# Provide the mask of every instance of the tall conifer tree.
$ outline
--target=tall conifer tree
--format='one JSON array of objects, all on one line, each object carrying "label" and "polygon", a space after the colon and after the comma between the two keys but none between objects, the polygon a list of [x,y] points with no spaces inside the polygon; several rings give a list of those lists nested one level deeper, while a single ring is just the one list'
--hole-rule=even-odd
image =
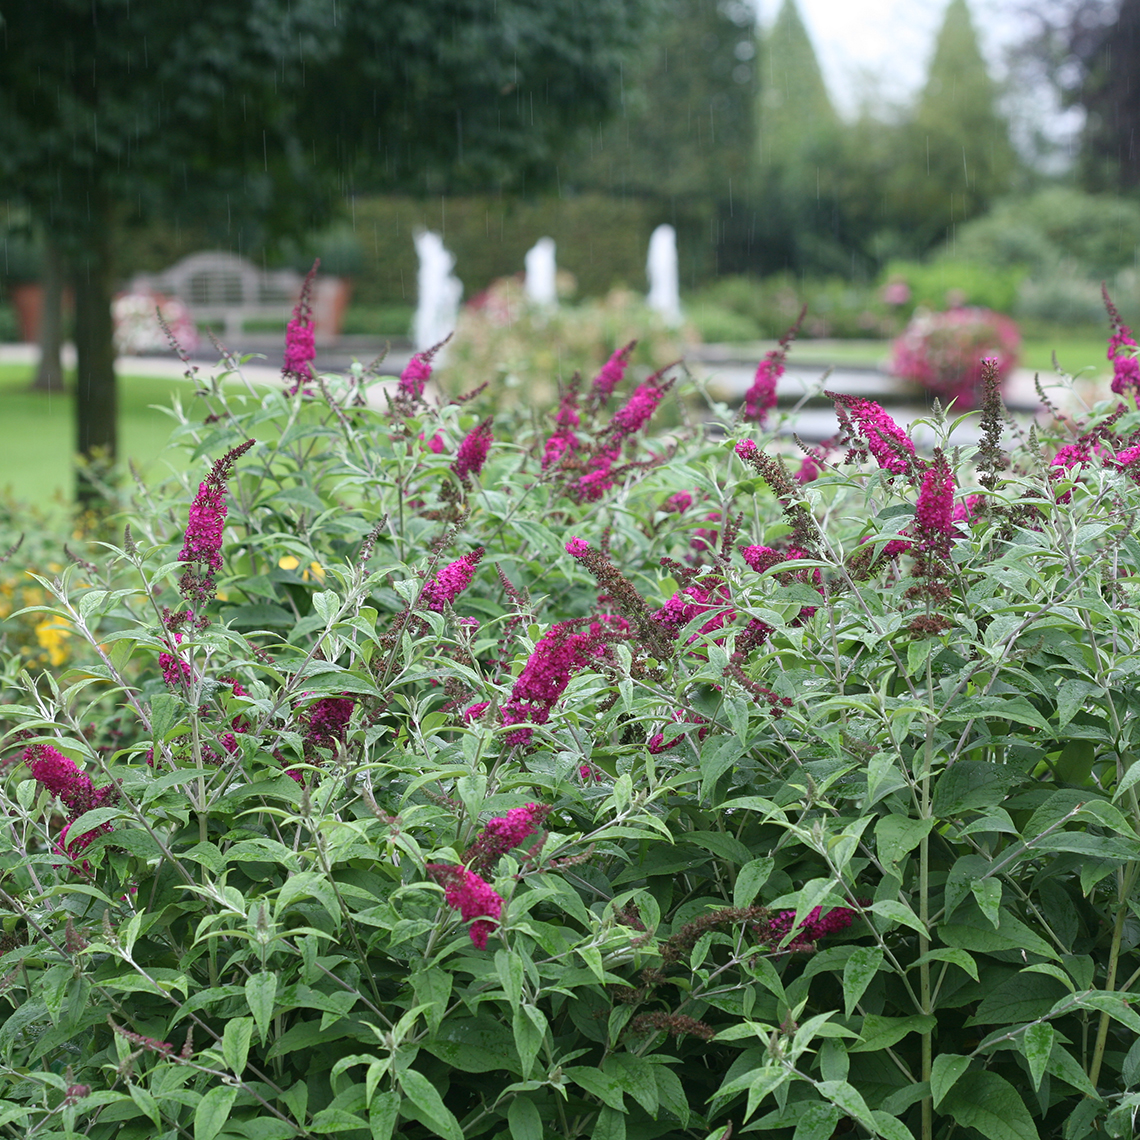
[{"label": "tall conifer tree", "polygon": [[951,0],[939,33],[925,85],[901,141],[901,151],[890,190],[893,210],[913,235],[920,249],[951,236],[953,225],[983,213],[995,197],[1009,190],[1016,163],[1006,123],[997,110],[997,91],[981,53],[966,0]]}]

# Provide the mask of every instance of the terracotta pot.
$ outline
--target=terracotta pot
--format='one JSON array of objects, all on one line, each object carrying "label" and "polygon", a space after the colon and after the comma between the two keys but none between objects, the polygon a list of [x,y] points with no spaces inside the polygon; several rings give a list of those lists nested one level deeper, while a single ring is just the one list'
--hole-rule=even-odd
[{"label": "terracotta pot", "polygon": [[9,287],[9,297],[16,315],[21,341],[25,343],[38,343],[44,300],[44,286],[37,282],[12,283]]},{"label": "terracotta pot", "polygon": [[314,332],[318,338],[329,338],[339,336],[343,325],[343,318],[352,294],[354,282],[351,278],[324,276],[317,276],[313,305]]}]

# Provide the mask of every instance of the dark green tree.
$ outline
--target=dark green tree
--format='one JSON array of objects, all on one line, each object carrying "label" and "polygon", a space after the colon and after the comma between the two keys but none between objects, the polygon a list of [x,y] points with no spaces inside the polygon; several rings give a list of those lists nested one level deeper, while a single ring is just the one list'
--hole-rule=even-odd
[{"label": "dark green tree", "polygon": [[1009,139],[1008,126],[997,110],[997,90],[982,57],[966,0],[951,0],[939,33],[925,84],[910,120],[899,134],[895,168],[884,189],[890,210],[921,251],[946,238],[955,224],[982,214],[997,197],[1009,190],[1016,168],[1016,157]]},{"label": "dark green tree", "polygon": [[1082,107],[1087,114],[1082,131],[1078,173],[1085,188],[1099,192],[1135,191],[1140,185],[1140,148],[1136,142],[1140,127],[1140,0],[1063,0],[1038,13],[1041,22],[1038,33],[1024,46],[1023,56],[1042,66],[1058,88],[1065,105]]},{"label": "dark green tree", "polygon": [[843,206],[836,192],[842,165],[842,131],[811,41],[794,0],[784,0],[773,26],[763,38],[760,46],[761,73],[757,103],[757,129],[753,149],[752,203],[755,269],[766,271],[789,268],[809,272],[843,271],[850,263],[844,240]]},{"label": "dark green tree", "polygon": [[[117,236],[129,218],[223,219],[240,244],[305,231],[334,211],[355,179],[424,190],[477,182],[504,185],[553,173],[551,157],[577,124],[601,119],[619,102],[621,63],[652,0],[289,0],[54,0],[50,3],[0,0],[0,195],[23,200],[67,260],[75,294],[75,334],[78,354],[77,449],[82,456],[116,454],[116,406],[110,302],[114,288]],[[98,498],[93,482],[80,477],[80,500]]]},{"label": "dark green tree", "polygon": [[754,124],[756,57],[753,8],[742,0],[661,0],[660,13],[643,42],[639,55],[622,73],[621,107],[611,123],[594,125],[560,167],[563,186],[648,198],[655,203],[660,220],[677,225],[685,277],[712,270],[708,252],[715,248],[713,233],[719,207],[728,212],[746,194]]}]

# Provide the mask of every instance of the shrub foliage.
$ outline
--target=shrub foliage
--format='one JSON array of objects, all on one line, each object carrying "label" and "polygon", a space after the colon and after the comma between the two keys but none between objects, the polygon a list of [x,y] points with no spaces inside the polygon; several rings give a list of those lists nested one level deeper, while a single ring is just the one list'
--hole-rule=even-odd
[{"label": "shrub foliage", "polygon": [[[624,393],[620,352],[593,384],[568,387],[551,419],[423,398],[431,361],[414,360],[395,391],[377,402],[360,367],[342,379],[293,374],[292,394],[201,381],[173,436],[200,463],[202,483],[140,489],[125,535],[40,583],[43,614],[67,630],[71,667],[30,675],[15,654],[6,668],[0,963],[0,1126],[18,1136],[220,1138],[719,1137],[748,1130],[794,1140],[1130,1135],[1140,1091],[1136,885],[1140,854],[1136,488],[1140,426],[1133,388],[1075,422],[1008,435],[991,369],[977,447],[949,450],[943,416],[932,422],[944,446],[924,457],[876,404],[841,396],[841,449],[790,474],[770,430],[711,409],[729,433],[694,428],[648,438],[653,412],[674,397],[668,372]],[[1118,363],[1133,352],[1118,328]]]}]

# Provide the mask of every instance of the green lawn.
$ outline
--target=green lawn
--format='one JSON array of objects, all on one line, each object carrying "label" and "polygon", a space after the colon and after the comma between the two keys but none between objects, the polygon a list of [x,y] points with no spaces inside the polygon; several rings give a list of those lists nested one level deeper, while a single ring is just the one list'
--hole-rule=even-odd
[{"label": "green lawn", "polygon": [[[33,368],[20,365],[0,365],[0,491],[18,501],[44,508],[64,504],[72,486],[71,462],[74,434],[72,395],[30,392]],[[120,451],[123,457],[132,459],[141,470],[159,473],[166,469],[156,462],[174,426],[172,419],[148,405],[169,405],[171,392],[181,391],[184,398],[189,394],[189,385],[176,379],[163,380],[144,377],[120,378]],[[182,453],[171,453],[170,460]]]},{"label": "green lawn", "polygon": [[[1052,355],[1055,350],[1061,367],[1073,375],[1090,366],[1096,374],[1108,372],[1106,356],[1107,336],[1075,336],[1061,334],[1054,337],[1030,338],[1023,340],[1020,365],[1044,373],[1053,373]],[[885,340],[802,340],[793,346],[790,358],[799,363],[826,366],[877,366],[886,364],[890,355],[890,342]]]}]

